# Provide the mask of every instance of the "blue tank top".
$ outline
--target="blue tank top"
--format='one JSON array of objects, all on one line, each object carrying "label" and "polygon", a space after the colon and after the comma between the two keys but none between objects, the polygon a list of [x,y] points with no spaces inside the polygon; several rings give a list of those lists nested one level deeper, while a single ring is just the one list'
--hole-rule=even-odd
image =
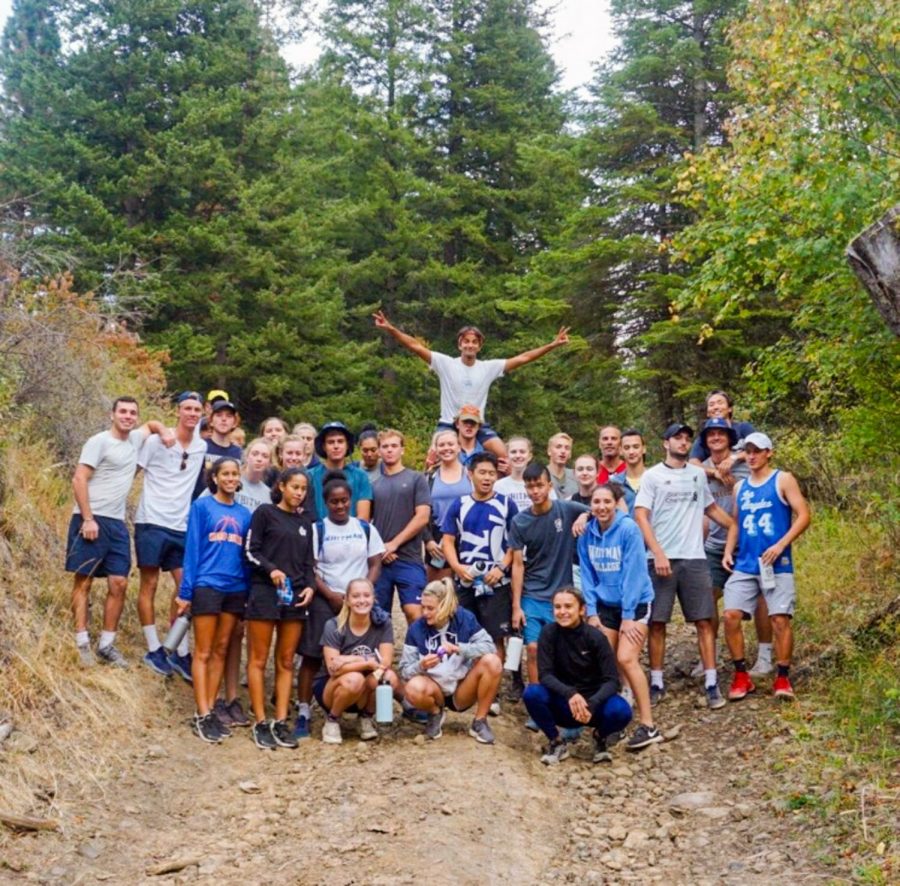
[{"label": "blue tank top", "polygon": [[[780,499],[777,489],[779,471],[775,470],[767,480],[755,487],[749,477],[741,483],[738,499],[739,546],[735,566],[736,571],[759,575],[758,557],[787,533],[791,525],[792,508]],[[774,564],[774,572],[779,573],[793,573],[791,550],[789,545]]]}]

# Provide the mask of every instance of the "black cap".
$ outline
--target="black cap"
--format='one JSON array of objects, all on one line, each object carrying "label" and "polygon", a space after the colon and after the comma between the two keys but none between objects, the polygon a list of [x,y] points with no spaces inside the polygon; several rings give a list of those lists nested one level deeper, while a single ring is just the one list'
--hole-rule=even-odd
[{"label": "black cap", "polygon": [[692,438],[694,435],[694,430],[688,425],[681,422],[676,422],[669,425],[664,432],[662,439],[667,440],[682,432],[687,432]]},{"label": "black cap", "polygon": [[222,399],[220,400],[215,400],[212,405],[211,410],[213,414],[226,409],[231,411],[236,414],[238,413],[236,407],[232,402]]}]

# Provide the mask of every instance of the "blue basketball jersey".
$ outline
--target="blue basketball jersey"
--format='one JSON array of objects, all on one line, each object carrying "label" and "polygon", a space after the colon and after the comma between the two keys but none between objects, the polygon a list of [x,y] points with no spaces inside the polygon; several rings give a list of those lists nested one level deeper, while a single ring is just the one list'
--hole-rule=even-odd
[{"label": "blue basketball jersey", "polygon": [[[767,480],[758,486],[754,486],[749,477],[742,481],[738,495],[738,526],[739,530],[738,549],[735,566],[736,571],[759,575],[758,557],[787,533],[791,525],[792,510],[789,504],[782,500],[777,489],[777,479],[780,471],[775,470]],[[791,550],[789,545],[774,564],[774,572],[779,573],[793,573]]]}]

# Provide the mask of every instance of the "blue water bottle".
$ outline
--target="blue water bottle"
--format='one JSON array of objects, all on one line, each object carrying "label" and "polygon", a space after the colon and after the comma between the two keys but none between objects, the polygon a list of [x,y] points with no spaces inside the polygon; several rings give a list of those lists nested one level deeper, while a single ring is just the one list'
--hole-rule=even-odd
[{"label": "blue water bottle", "polygon": [[293,603],[293,592],[291,579],[289,577],[285,577],[283,585],[277,587],[278,601],[280,605],[287,606],[291,606]]}]

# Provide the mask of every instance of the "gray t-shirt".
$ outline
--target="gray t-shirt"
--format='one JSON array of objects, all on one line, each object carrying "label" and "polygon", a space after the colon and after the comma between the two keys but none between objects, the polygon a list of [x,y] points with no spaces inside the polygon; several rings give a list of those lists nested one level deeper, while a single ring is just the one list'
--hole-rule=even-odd
[{"label": "gray t-shirt", "polygon": [[[332,617],[326,623],[322,633],[321,644],[337,650],[340,655],[358,655],[373,659],[381,644],[394,642],[392,625],[389,620],[381,625],[371,624],[368,630],[362,635],[356,635],[350,629],[349,624],[345,624],[342,629],[338,629],[336,617]],[[319,676],[328,676],[323,663],[323,668],[319,671]]]},{"label": "gray t-shirt", "polygon": [[[125,519],[127,497],[133,482],[140,448],[145,438],[145,432],[136,428],[123,440],[117,438],[108,430],[94,435],[85,442],[79,457],[79,464],[84,464],[92,468],[93,472],[88,481],[88,498],[93,516],[99,516],[121,520]],[[77,502],[72,513],[80,513]]]},{"label": "gray t-shirt", "polygon": [[559,498],[568,500],[579,491],[579,487],[573,468],[565,468],[562,478],[558,478],[550,472],[551,482],[554,490]]},{"label": "gray t-shirt", "polygon": [[[416,507],[423,505],[430,505],[430,494],[426,478],[419,472],[405,468],[396,474],[381,474],[373,485],[373,505],[372,522],[385,542],[388,542],[404,529],[414,515]],[[397,559],[402,561],[422,563],[422,531],[397,549]]]},{"label": "gray t-shirt", "polygon": [[523,596],[550,601],[555,591],[561,587],[571,586],[573,582],[572,569],[577,541],[572,534],[572,526],[579,516],[589,511],[587,507],[571,501],[552,501],[550,510],[546,514],[536,515],[531,508],[515,515],[509,537],[509,546],[514,550],[524,551],[526,557]]},{"label": "gray t-shirt", "polygon": [[703,536],[703,517],[705,509],[714,503],[704,471],[696,465],[687,464],[679,468],[672,468],[663,463],[659,463],[646,471],[642,477],[640,487],[635,500],[635,509],[641,507],[650,510],[650,523],[657,541],[668,559],[705,559]]},{"label": "gray t-shirt", "polygon": [[[736,483],[749,476],[749,468],[744,460],[733,462],[730,472],[736,481],[735,486],[729,487],[714,477],[707,477],[709,488],[714,500],[726,513],[731,514],[733,509],[733,494]],[[727,537],[727,530],[714,521],[709,519],[709,527],[704,546],[706,551],[716,554],[721,554],[725,548]],[[705,468],[715,468],[712,458],[708,458],[701,464]]]}]

